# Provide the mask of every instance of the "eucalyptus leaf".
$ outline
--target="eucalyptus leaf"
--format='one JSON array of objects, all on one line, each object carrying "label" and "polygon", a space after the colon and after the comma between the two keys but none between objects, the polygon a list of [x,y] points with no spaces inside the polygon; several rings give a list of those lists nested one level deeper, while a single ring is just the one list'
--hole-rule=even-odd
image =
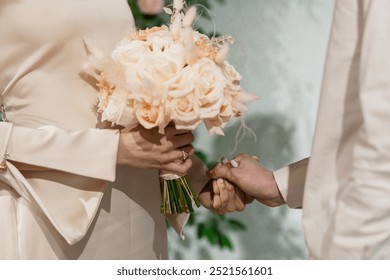
[{"label": "eucalyptus leaf", "polygon": [[233,219],[229,219],[227,222],[230,228],[233,230],[239,231],[240,230],[242,231],[247,229],[246,225],[240,221],[238,220]]},{"label": "eucalyptus leaf", "polygon": [[233,245],[230,239],[227,235],[223,234],[221,234],[219,239],[219,243],[221,248],[227,248],[231,250],[233,250]]},{"label": "eucalyptus leaf", "polygon": [[205,224],[203,223],[199,223],[197,229],[197,236],[200,240],[203,236],[204,238],[205,233],[204,235]]},{"label": "eucalyptus leaf", "polygon": [[204,229],[204,234],[207,238],[209,242],[213,245],[217,244],[217,243],[219,239],[218,233],[214,228],[210,226],[206,226]]}]

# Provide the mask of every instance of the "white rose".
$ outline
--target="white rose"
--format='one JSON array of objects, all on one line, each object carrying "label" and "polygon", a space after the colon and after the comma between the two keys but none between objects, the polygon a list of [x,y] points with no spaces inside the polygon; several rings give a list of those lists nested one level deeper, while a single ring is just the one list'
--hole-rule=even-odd
[{"label": "white rose", "polygon": [[152,51],[163,51],[168,50],[172,43],[173,43],[173,39],[170,32],[167,30],[162,30],[160,31],[151,33],[147,38],[147,42]]},{"label": "white rose", "polygon": [[200,114],[198,101],[196,97],[194,92],[195,84],[194,73],[192,67],[186,65],[179,74],[169,85],[169,90],[168,94],[169,98],[169,102],[168,107],[171,118],[175,123],[177,128],[180,129],[194,130],[200,122]]},{"label": "white rose", "polygon": [[195,92],[195,74],[192,67],[188,65],[187,66],[182,69],[182,70],[178,72],[175,78],[170,80],[168,84],[168,91],[169,89],[168,95],[172,98],[179,98]]},{"label": "white rose", "polygon": [[195,90],[199,103],[201,116],[203,119],[212,118],[218,115],[222,104],[224,100],[224,89],[226,85],[226,80],[221,72],[220,68],[211,60],[206,58],[203,58],[193,65],[193,68],[196,74]]},{"label": "white rose", "polygon": [[123,105],[125,104],[119,104],[110,99],[109,98],[107,105],[103,111],[102,112],[102,121],[108,121],[114,123],[112,124],[116,124],[117,121],[123,110],[124,106]]},{"label": "white rose", "polygon": [[126,66],[134,65],[135,64],[145,55],[146,55],[149,50],[148,45],[145,41],[137,40],[123,39],[116,47],[113,51],[111,55],[112,59],[121,63]]},{"label": "white rose", "polygon": [[169,49],[163,52],[152,52],[150,51],[139,60],[138,63],[131,67],[126,67],[126,78],[128,82],[128,85],[133,93],[141,95],[149,95],[149,96],[158,94],[162,96],[166,94],[171,84],[176,82],[184,66],[183,49],[177,45],[172,45]]},{"label": "white rose", "polygon": [[102,112],[102,121],[108,121],[125,127],[132,128],[138,123],[135,116],[133,108],[128,100],[128,93],[123,90],[114,90],[110,96],[106,99],[100,99],[100,103],[104,102],[105,106],[100,107],[100,111]]}]

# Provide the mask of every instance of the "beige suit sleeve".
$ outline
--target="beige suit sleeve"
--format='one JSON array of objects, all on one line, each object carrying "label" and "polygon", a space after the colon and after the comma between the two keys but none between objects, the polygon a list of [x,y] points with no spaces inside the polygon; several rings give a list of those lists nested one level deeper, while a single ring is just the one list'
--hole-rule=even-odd
[{"label": "beige suit sleeve", "polygon": [[[118,131],[114,130],[89,129],[80,131],[68,131],[62,130],[53,126],[46,126],[35,129],[20,127],[14,125],[8,140],[6,152],[9,160],[13,161],[57,170],[88,177],[110,181],[115,181],[116,161],[119,137]],[[2,131],[0,135],[5,135]]]},{"label": "beige suit sleeve", "polygon": [[[390,253],[390,214],[390,184],[390,138],[388,134],[390,123],[390,0],[362,0],[358,12],[362,18],[361,49],[357,52],[360,58],[360,64],[357,98],[359,99],[357,108],[350,108],[350,112],[358,111],[361,115],[362,121],[357,130],[356,140],[350,143],[352,147],[352,157],[348,179],[341,182],[341,187],[336,199],[337,207],[333,217],[332,226],[328,231],[324,245],[324,253],[322,258],[357,259],[390,259]],[[350,34],[340,34],[346,37]]]},{"label": "beige suit sleeve", "polygon": [[277,170],[273,172],[276,181],[278,186],[279,190],[287,204],[291,208],[301,208],[302,206],[303,196],[307,170],[308,166],[309,158],[307,158]]}]

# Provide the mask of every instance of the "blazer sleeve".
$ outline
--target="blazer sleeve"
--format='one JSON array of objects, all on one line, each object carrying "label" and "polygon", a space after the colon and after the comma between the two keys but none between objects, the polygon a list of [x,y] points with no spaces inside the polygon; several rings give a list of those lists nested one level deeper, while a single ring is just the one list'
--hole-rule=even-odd
[{"label": "blazer sleeve", "polygon": [[291,208],[301,208],[302,206],[304,189],[306,177],[307,170],[309,161],[309,157],[302,160],[277,170],[273,172],[274,177],[276,181],[280,192],[287,204]]},{"label": "blazer sleeve", "polygon": [[[36,129],[19,127],[7,122],[0,122],[0,151],[2,168],[0,172],[0,184],[4,183],[31,205],[35,209],[44,215],[61,235],[70,244],[74,244],[83,238],[87,232],[98,210],[105,188],[105,181],[115,179],[115,171],[117,150],[119,135],[118,131],[110,130],[88,129],[87,130],[70,132],[51,126],[47,126]],[[47,168],[51,170],[37,172],[43,176],[54,180],[49,184],[42,184],[25,176],[30,172],[23,173],[15,167],[14,162],[23,163]],[[8,217],[13,218],[17,224],[16,213],[7,213]],[[81,180],[81,186],[72,187],[72,182]],[[9,209],[14,209],[11,203],[20,203],[18,198],[13,202],[9,202]],[[62,199],[52,200],[56,197],[60,197]],[[68,209],[65,213],[62,209]]]},{"label": "blazer sleeve", "polygon": [[119,137],[119,132],[115,130],[90,129],[79,131],[66,131],[53,126],[45,126],[36,129],[21,127],[4,122],[0,124],[0,135],[8,135],[7,140],[3,139],[6,157],[8,160],[57,170],[71,173],[83,176],[110,181],[115,181],[116,162]]}]

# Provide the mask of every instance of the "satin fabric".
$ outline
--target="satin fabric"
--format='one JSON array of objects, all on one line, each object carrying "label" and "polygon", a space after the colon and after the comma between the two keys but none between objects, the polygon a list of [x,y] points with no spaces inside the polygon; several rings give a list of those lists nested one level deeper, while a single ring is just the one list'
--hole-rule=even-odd
[{"label": "satin fabric", "polygon": [[[158,174],[157,170],[142,170],[116,165],[119,131],[112,129],[101,129],[96,112],[97,92],[92,81],[79,72],[87,54],[82,38],[88,38],[108,54],[128,30],[135,27],[127,2],[122,0],[5,0],[0,2],[0,91],[9,122],[0,123],[0,156],[6,155],[7,170],[0,173],[0,259],[168,259],[167,245],[166,217],[159,213],[160,201]],[[194,186],[199,190],[206,181],[202,164],[196,160],[192,179]],[[167,217],[176,230],[181,233],[188,215],[173,215]],[[49,170],[19,170],[15,167],[17,162],[46,168]]]},{"label": "satin fabric", "polygon": [[282,194],[290,207],[303,206],[303,224],[310,257],[316,259],[390,259],[390,138],[387,132],[390,122],[390,0],[337,0],[335,7],[324,74],[323,83],[311,158],[273,172]]}]

